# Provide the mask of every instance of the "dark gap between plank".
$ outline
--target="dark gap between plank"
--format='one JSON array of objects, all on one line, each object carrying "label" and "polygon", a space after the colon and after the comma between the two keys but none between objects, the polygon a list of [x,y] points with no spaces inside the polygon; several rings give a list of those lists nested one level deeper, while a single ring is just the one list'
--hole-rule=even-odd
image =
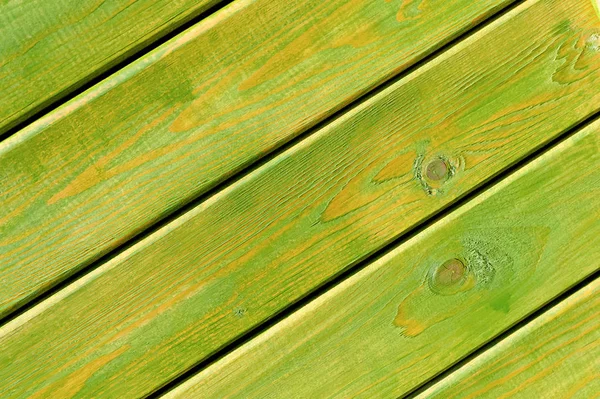
[{"label": "dark gap between plank", "polygon": [[[260,324],[244,333],[208,357],[169,382],[150,393],[147,398],[156,398],[175,388],[200,371],[221,359],[229,353],[242,346],[309,303],[324,293],[363,269],[369,264],[384,256],[401,243],[420,233],[484,191],[492,187],[525,165],[568,138],[600,117],[600,110],[568,129],[562,134],[544,144],[526,156],[490,178],[394,239],[390,243],[349,266],[326,282]],[[42,294],[0,320],[0,327],[14,319],[114,257],[141,241],[212,196],[286,151],[343,114],[350,111],[364,101],[372,97],[445,52],[459,42],[470,36],[525,2],[527,0],[517,0],[502,9],[492,14],[478,25],[468,29],[400,73],[350,103],[272,152],[244,167],[194,200],[168,215],[124,243],[58,283]],[[600,276],[599,270],[582,281],[566,291],[513,326],[442,372],[411,391],[404,397],[413,397],[444,377],[467,362],[493,345],[492,341],[496,342],[502,339]],[[139,58],[212,13],[232,2],[229,0],[208,10],[161,39],[158,44],[138,53]],[[75,92],[47,111],[51,111],[127,64],[123,62],[106,72]],[[22,124],[21,128],[32,121]],[[6,137],[0,136],[0,140]]]},{"label": "dark gap between plank", "polygon": [[198,23],[210,15],[218,11],[235,0],[222,0],[195,15],[191,14],[172,29],[167,28],[160,30],[138,44],[115,60],[100,68],[67,87],[32,110],[25,114],[21,121],[10,123],[4,132],[0,127],[0,142],[4,140],[46,115],[54,111],[66,103],[117,72],[129,64],[145,56],[152,51]]},{"label": "dark gap between plank", "polygon": [[594,272],[559,295],[525,317],[510,327],[462,358],[452,365],[435,376],[427,380],[400,398],[405,399],[412,399],[419,395],[438,382],[444,379],[490,349],[494,346],[510,336],[556,306],[590,284],[591,284],[600,277],[600,269]]},{"label": "dark gap between plank", "polygon": [[[561,134],[531,152],[502,171],[490,177],[440,210],[395,238],[390,243],[350,265],[346,269],[296,301],[255,327],[240,335],[231,342],[168,383],[149,394],[145,398],[153,399],[164,395],[201,371],[225,357],[229,353],[241,347],[294,313],[328,291],[394,250],[397,246],[419,234],[487,190],[493,187],[523,167],[541,156],[594,122],[600,119],[600,109],[591,115],[567,129]],[[525,324],[530,320],[556,304],[593,280],[600,275],[600,270],[598,270],[535,311],[522,320]],[[428,381],[406,394],[414,396],[417,388],[421,393]],[[462,360],[468,361],[469,355]],[[505,334],[501,333],[499,337]]]},{"label": "dark gap between plank", "polygon": [[494,346],[499,343],[547,312],[582,289],[591,284],[600,277],[600,268],[559,295],[525,317],[510,327],[459,360],[435,376],[427,380],[406,394],[398,399],[412,399],[425,391],[432,386],[444,379],[464,366]]},{"label": "dark gap between plank", "polygon": [[[0,328],[6,324],[93,270],[138,243],[216,194],[285,152],[344,114],[353,110],[361,103],[371,98],[392,85],[398,82],[417,69],[441,55],[458,43],[487,26],[527,0],[516,0],[491,14],[487,19],[450,39],[446,43],[440,42],[438,47],[406,69],[368,92],[359,96],[348,104],[335,111],[329,116],[316,122],[305,130],[273,150],[242,165],[221,181],[208,188],[206,192],[175,209],[159,217],[147,227],[136,233],[124,243],[105,253],[99,254],[97,258],[81,265],[79,269],[73,269],[60,280],[49,286],[41,293],[35,296],[0,319]],[[225,3],[221,3],[223,7],[233,1],[229,0]]]}]

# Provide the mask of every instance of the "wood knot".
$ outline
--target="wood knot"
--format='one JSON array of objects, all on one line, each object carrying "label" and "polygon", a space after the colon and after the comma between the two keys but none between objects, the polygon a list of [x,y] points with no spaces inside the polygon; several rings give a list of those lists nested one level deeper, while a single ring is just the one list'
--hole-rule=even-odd
[{"label": "wood knot", "polygon": [[427,194],[432,196],[436,195],[443,194],[445,185],[462,167],[463,163],[461,158],[450,158],[440,155],[428,159],[421,155],[415,160],[413,168],[415,177]]},{"label": "wood knot", "polygon": [[432,291],[438,294],[445,295],[451,295],[469,288],[473,284],[467,284],[471,280],[469,277],[469,270],[465,262],[457,258],[453,258],[446,261],[440,265],[430,274],[429,281],[429,286]]},{"label": "wood knot", "polygon": [[440,158],[438,158],[431,161],[427,166],[425,175],[429,180],[438,182],[448,179],[449,167],[446,161]]}]

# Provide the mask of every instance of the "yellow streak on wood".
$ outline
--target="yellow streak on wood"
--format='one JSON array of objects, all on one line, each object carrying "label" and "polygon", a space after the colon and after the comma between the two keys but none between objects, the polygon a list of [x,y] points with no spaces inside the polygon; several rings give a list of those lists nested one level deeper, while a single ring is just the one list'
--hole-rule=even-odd
[{"label": "yellow streak on wood", "polygon": [[45,399],[51,396],[58,398],[70,398],[75,397],[87,381],[92,376],[103,367],[116,358],[127,351],[127,346],[123,346],[111,352],[97,358],[83,367],[69,374],[67,378],[59,380],[50,384],[30,397],[33,399]]}]

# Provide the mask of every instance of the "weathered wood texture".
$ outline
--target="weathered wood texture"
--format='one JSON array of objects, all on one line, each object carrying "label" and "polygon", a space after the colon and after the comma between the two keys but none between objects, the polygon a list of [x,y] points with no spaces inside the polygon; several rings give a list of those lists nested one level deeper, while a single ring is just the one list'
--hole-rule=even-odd
[{"label": "weathered wood texture", "polygon": [[[45,396],[69,388],[74,395],[128,396],[142,394],[173,378],[250,328],[267,319],[336,274],[386,244],[401,233],[600,107],[600,93],[593,89],[600,83],[600,53],[588,45],[587,38],[600,23],[590,4],[573,0],[529,2],[446,54],[365,103],[138,244],[1,329],[2,361],[11,365],[0,372],[0,387],[18,396],[42,392]],[[422,175],[426,164],[441,155],[451,166],[451,179],[437,186]]]},{"label": "weathered wood texture", "polygon": [[[203,371],[171,393],[170,398],[276,398],[299,397],[322,398],[393,398],[404,394],[457,361],[568,288],[600,268],[597,260],[600,255],[600,177],[596,171],[600,166],[600,122],[583,131],[468,203],[264,333]],[[450,259],[460,259],[467,269],[452,275],[442,266]]]},{"label": "weathered wood texture", "polygon": [[451,399],[458,398],[465,399],[492,398],[496,399],[519,398],[527,399],[536,398],[594,398],[600,394],[600,280],[596,280],[546,313],[536,319],[418,396],[418,399],[431,399],[436,398]]},{"label": "weathered wood texture", "polygon": [[401,1],[316,0],[292,2],[285,0],[241,0],[233,3],[38,122],[0,145],[0,272],[4,283],[0,287],[0,317],[79,269],[92,262],[169,213],[203,193],[244,166],[274,149],[389,77],[401,71],[499,7],[508,4],[510,0],[456,1],[436,0],[408,6]]},{"label": "weathered wood texture", "polygon": [[75,0],[7,0],[0,3],[0,133],[4,132],[62,96],[100,74],[153,41],[163,36],[219,2],[219,0]]}]

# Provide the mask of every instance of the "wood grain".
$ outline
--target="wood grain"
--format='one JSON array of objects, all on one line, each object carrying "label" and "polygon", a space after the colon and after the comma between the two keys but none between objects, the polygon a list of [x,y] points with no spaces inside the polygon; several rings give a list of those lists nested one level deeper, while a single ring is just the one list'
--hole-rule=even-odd
[{"label": "wood grain", "polygon": [[442,398],[446,399],[459,398],[463,399],[482,398],[504,399],[509,398],[592,398],[600,394],[600,280],[596,280],[546,313],[542,315],[418,396],[419,399]]},{"label": "wood grain", "polygon": [[[172,391],[168,398],[397,398],[454,363],[568,288],[600,268],[597,260],[600,255],[600,178],[596,172],[600,166],[600,121],[476,198],[281,322]],[[442,266],[450,259],[459,259],[468,268],[455,279],[444,278]],[[492,397],[509,392],[512,388],[508,385],[499,388]]]},{"label": "wood grain", "polygon": [[147,45],[217,4],[219,0],[57,0],[16,0],[0,2],[0,134],[5,132],[41,109],[109,69]]},{"label": "wood grain", "polygon": [[234,2],[0,145],[0,270],[0,318],[108,252],[257,159],[304,131],[384,80],[400,72],[511,0],[453,1],[429,0],[406,10],[401,1],[317,0],[292,2],[281,0],[243,0]]},{"label": "wood grain", "polygon": [[[600,83],[600,54],[587,45],[586,39],[600,24],[590,3],[557,0],[527,3],[426,66],[366,102],[176,220],[2,328],[0,344],[3,360],[12,365],[0,372],[0,386],[17,396],[43,392],[47,396],[68,385],[75,377],[83,379],[78,395],[116,397],[141,395],[176,376],[366,256],[514,162],[600,108],[600,93],[593,89]],[[422,173],[430,161],[443,157],[450,166],[452,177],[441,185],[430,181]]]}]

